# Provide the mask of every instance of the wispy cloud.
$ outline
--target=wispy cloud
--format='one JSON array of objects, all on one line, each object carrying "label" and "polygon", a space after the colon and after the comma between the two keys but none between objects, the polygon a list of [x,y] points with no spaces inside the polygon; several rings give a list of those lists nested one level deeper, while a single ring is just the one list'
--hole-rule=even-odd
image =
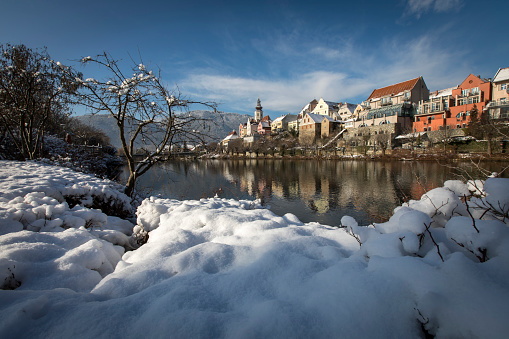
[{"label": "wispy cloud", "polygon": [[409,16],[415,16],[419,19],[422,15],[428,12],[434,12],[439,13],[452,11],[460,9],[463,5],[463,0],[407,0],[404,15]]}]

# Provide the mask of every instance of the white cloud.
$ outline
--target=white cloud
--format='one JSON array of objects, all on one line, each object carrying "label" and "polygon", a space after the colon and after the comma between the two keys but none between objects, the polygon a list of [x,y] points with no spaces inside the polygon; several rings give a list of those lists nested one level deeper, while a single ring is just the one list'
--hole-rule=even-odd
[{"label": "white cloud", "polygon": [[[219,108],[225,110],[251,113],[254,109],[257,97],[261,98],[264,109],[279,113],[297,113],[306,104],[313,99],[322,97],[327,100],[357,103],[368,97],[372,90],[417,77],[422,75],[430,90],[442,89],[459,84],[469,72],[468,65],[460,63],[464,56],[459,48],[447,49],[439,38],[443,35],[437,30],[415,39],[403,41],[395,37],[364,48],[353,42],[334,48],[317,44],[301,50],[297,58],[292,58],[292,54],[280,53],[279,58],[273,53],[261,56],[285,70],[281,73],[259,72],[257,78],[244,70],[233,70],[227,67],[210,70],[192,72],[178,83],[183,92],[194,97],[215,101],[221,104]],[[289,44],[284,48],[294,52],[295,47]]]},{"label": "white cloud", "polygon": [[424,14],[431,11],[439,13],[443,12],[447,12],[457,10],[463,6],[463,0],[407,0],[406,7],[404,15],[415,15],[418,19]]},{"label": "white cloud", "polygon": [[240,111],[249,112],[254,109],[257,97],[261,98],[264,107],[272,111],[278,111],[282,113],[297,112],[308,102],[315,98],[323,97],[328,100],[342,100],[341,95],[353,95],[357,92],[366,90],[366,85],[361,84],[356,80],[348,79],[346,74],[331,72],[318,71],[303,74],[292,79],[262,80],[223,75],[197,74],[192,75],[179,84],[183,90],[194,96],[199,96],[235,107]]}]

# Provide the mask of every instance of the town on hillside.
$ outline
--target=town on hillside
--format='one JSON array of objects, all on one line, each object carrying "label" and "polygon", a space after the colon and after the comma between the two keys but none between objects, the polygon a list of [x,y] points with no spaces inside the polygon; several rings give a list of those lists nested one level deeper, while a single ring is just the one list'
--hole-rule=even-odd
[{"label": "town on hillside", "polygon": [[[297,114],[285,114],[273,120],[268,116],[264,116],[260,99],[258,99],[253,118],[249,119],[221,141],[219,145],[223,153],[258,152],[257,144],[287,137],[296,140],[292,146],[339,150],[350,153],[385,153],[395,149],[431,149],[438,145],[442,146],[472,143],[483,144],[482,151],[490,154],[494,152],[505,153],[507,145],[509,120],[509,67],[499,69],[491,80],[470,73],[458,86],[433,91],[429,90],[422,76],[402,82],[373,90],[367,99],[357,104],[327,101],[322,98],[309,102]],[[482,149],[477,146],[471,149]]]}]

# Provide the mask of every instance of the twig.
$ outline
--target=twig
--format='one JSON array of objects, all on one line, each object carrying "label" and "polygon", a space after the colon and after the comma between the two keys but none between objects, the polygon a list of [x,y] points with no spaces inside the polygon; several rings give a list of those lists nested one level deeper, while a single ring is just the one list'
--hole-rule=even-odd
[{"label": "twig", "polygon": [[436,246],[438,255],[439,255],[443,263],[444,261],[445,263],[443,256],[441,254],[439,246],[434,239],[429,229],[430,225],[431,227],[431,223],[428,225],[425,224],[427,223],[424,223],[426,230],[435,246]]},{"label": "twig", "polygon": [[469,215],[472,220],[473,225],[474,229],[478,232],[476,233],[480,233],[478,228],[476,226],[475,219],[472,215],[470,211],[470,209],[468,203],[466,199],[466,195],[464,195],[465,200],[465,204],[467,211]]}]

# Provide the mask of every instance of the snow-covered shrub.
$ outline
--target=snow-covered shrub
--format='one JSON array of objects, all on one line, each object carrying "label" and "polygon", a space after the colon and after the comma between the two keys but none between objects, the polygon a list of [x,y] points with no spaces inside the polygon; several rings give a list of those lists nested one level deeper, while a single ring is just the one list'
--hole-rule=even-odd
[{"label": "snow-covered shrub", "polygon": [[81,172],[93,174],[102,178],[113,179],[117,178],[120,173],[121,166],[123,165],[123,160],[117,156],[115,148],[109,146],[99,147],[69,144],[60,138],[52,136],[46,136],[44,146],[44,154],[47,156],[42,161],[64,167],[68,167]]}]

